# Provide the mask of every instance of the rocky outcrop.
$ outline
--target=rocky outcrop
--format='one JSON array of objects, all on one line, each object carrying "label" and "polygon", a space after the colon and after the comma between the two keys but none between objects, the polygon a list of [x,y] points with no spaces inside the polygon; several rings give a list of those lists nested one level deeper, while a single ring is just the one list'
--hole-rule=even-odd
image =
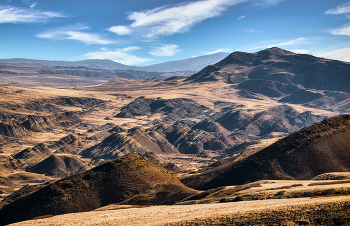
[{"label": "rocky outcrop", "polygon": [[189,99],[184,98],[168,99],[160,99],[162,98],[154,99],[148,99],[144,97],[139,97],[129,104],[121,108],[121,112],[114,117],[123,118],[131,118],[135,116],[149,115],[157,113],[161,113],[165,116],[163,120],[168,121],[175,121],[179,120],[183,118],[189,118],[193,117],[195,118],[207,116],[212,112],[210,109],[202,105],[200,105]]}]

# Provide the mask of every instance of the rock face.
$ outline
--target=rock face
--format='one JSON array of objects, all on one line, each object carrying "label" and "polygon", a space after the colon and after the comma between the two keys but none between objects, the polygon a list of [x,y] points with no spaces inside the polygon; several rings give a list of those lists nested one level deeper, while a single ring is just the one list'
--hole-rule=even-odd
[{"label": "rock face", "polygon": [[235,163],[229,163],[217,167],[209,168],[201,174],[184,179],[183,183],[190,187],[198,189],[206,189],[221,186],[242,184],[259,180],[268,179],[311,179],[320,174],[328,172],[346,172],[350,171],[350,145],[348,141],[350,138],[350,115],[344,115],[326,119],[311,126],[302,129],[278,141],[253,155]]},{"label": "rock face", "polygon": [[74,212],[89,211],[113,203],[118,203],[144,191],[159,183],[165,183],[183,186],[181,182],[172,175],[159,164],[153,160],[149,159],[137,154],[131,154],[105,163],[86,172],[72,175],[66,178],[43,186],[28,193],[20,193],[11,199],[9,204],[0,209],[0,224],[4,225],[15,222],[31,219],[38,216],[63,214]]}]

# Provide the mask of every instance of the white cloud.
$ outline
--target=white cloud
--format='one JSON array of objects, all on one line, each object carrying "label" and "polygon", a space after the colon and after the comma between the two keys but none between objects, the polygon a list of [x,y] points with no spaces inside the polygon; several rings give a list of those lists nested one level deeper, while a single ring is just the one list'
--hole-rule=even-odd
[{"label": "white cloud", "polygon": [[246,17],[247,16],[241,16],[236,20],[240,20]]},{"label": "white cloud", "polygon": [[350,2],[348,2],[348,3],[340,5],[336,8],[327,10],[325,13],[328,14],[339,14],[350,13]]},{"label": "white cloud", "polygon": [[96,34],[89,33],[81,31],[81,30],[85,30],[90,28],[89,27],[83,26],[66,26],[68,27],[63,27],[52,30],[51,30],[37,34],[36,37],[49,39],[58,40],[76,40],[82,42],[86,44],[108,44],[113,43],[112,41],[101,38],[100,35]]},{"label": "white cloud", "polygon": [[350,23],[347,24],[341,27],[330,31],[333,35],[348,35],[349,37],[350,33]]},{"label": "white cloud", "polygon": [[304,54],[308,54],[311,52],[309,50],[301,49],[291,49],[290,51],[295,53]]},{"label": "white cloud", "polygon": [[213,51],[207,52],[203,52],[203,54],[208,55],[217,53],[222,52],[224,52],[229,53],[233,51],[229,48],[220,48],[218,49]]},{"label": "white cloud", "polygon": [[43,22],[47,21],[49,19],[57,17],[65,17],[65,16],[59,13],[50,11],[46,11],[34,10],[35,4],[32,4],[29,9],[20,8],[16,7],[4,6],[0,6],[0,23],[26,23]]},{"label": "white cloud", "polygon": [[33,8],[35,7],[37,3],[32,3],[30,6],[31,9],[35,9]]},{"label": "white cloud", "polygon": [[255,29],[247,29],[249,30],[244,30],[245,32],[254,33],[259,33],[263,32]]},{"label": "white cloud", "polygon": [[268,7],[279,4],[280,3],[285,0],[258,0],[257,4],[256,2],[255,5],[263,7]]},{"label": "white cloud", "polygon": [[112,27],[108,29],[111,32],[115,33],[119,35],[124,35],[131,34],[131,30],[128,27],[124,26],[112,26]]},{"label": "white cloud", "polygon": [[166,44],[153,49],[150,53],[151,54],[155,56],[173,56],[177,53],[183,51],[180,49],[178,49],[178,46],[173,44]]},{"label": "white cloud", "polygon": [[350,62],[350,48],[340,48],[342,49],[338,49],[330,51],[321,52],[315,53],[316,56],[325,57],[323,58],[333,59]]},{"label": "white cloud", "polygon": [[151,61],[151,59],[138,57],[127,52],[134,50],[140,49],[139,47],[131,46],[132,47],[127,47],[122,49],[108,50],[104,48],[100,50],[102,50],[103,51],[95,52],[90,52],[83,55],[85,58],[90,59],[109,59],[114,61],[117,62],[128,65],[133,65]]},{"label": "white cloud", "polygon": [[306,44],[307,42],[307,38],[299,38],[295,39],[283,42],[279,42],[271,44],[260,46],[258,46],[251,49],[254,49],[268,48],[275,47],[292,46],[295,45]]},{"label": "white cloud", "polygon": [[134,21],[128,26],[114,26],[108,29],[117,34],[130,34],[136,32],[147,38],[154,38],[163,35],[171,35],[175,33],[183,33],[189,31],[190,28],[196,24],[206,19],[218,16],[230,6],[235,5],[249,0],[202,0],[200,1],[196,1],[169,8],[161,7],[149,10],[138,12],[133,12],[129,14],[128,19]]}]

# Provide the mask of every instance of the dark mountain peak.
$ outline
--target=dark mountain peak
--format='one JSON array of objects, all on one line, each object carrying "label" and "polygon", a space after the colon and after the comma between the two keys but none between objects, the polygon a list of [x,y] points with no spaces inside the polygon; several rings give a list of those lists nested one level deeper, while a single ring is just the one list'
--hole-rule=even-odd
[{"label": "dark mountain peak", "polygon": [[273,47],[253,53],[249,53],[237,51],[232,53],[221,61],[213,65],[209,65],[197,73],[187,78],[185,82],[213,82],[222,81],[231,84],[240,84],[236,88],[273,97],[283,97],[294,93],[303,88],[310,89],[350,92],[350,77],[348,76],[350,72],[350,63],[326,59],[304,54],[297,54],[277,47]]},{"label": "dark mountain peak", "polygon": [[270,47],[272,48],[268,48],[264,50],[258,51],[257,54],[260,55],[268,53],[272,55],[278,56],[285,55],[294,55],[296,54],[290,51],[286,50],[276,47]]}]

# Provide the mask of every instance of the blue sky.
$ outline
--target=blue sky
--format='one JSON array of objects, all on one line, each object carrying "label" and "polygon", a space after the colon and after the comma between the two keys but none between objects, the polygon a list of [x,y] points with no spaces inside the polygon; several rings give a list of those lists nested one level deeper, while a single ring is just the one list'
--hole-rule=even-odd
[{"label": "blue sky", "polygon": [[226,52],[240,51],[249,52],[254,52],[274,46],[300,53],[306,53],[322,57],[346,61],[350,61],[350,1],[338,0],[204,0],[194,1],[172,0],[165,1],[155,0],[133,0],[127,1],[109,0],[0,0],[0,58],[24,58],[48,60],[61,60],[74,61],[88,59],[108,59],[128,65],[149,65],[168,61],[179,60],[221,51]]}]

